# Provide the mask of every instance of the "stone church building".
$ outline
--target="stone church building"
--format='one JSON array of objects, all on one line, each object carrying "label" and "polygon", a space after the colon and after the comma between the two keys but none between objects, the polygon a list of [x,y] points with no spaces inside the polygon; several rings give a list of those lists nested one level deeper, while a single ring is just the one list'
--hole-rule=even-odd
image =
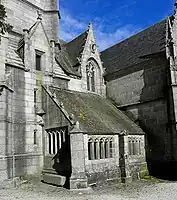
[{"label": "stone church building", "polygon": [[[175,14],[131,37],[111,47],[102,52],[101,58],[106,69],[105,80],[106,80],[107,96],[117,108],[124,112],[132,121],[141,127],[146,134],[146,143],[145,147],[146,151],[146,157],[150,174],[160,177],[173,179],[177,178],[176,168],[177,170],[177,107],[177,56],[177,13],[175,8]],[[177,7],[177,2],[174,6]]]},{"label": "stone church building", "polygon": [[177,16],[175,15],[104,51],[100,55],[96,42],[92,25],[82,34],[68,43],[63,41],[59,37],[59,26],[60,14],[58,6],[58,0],[7,0],[2,0],[1,4],[6,8],[7,22],[13,26],[12,31],[0,35],[0,160],[0,181],[17,177],[41,175],[41,179],[45,182],[64,186],[71,189],[85,188],[102,180],[109,181],[115,180],[125,182],[142,177],[147,173],[146,162],[147,158],[150,169],[158,163],[162,163],[176,161],[176,109],[175,105],[176,99],[176,47],[177,40],[176,36]]}]

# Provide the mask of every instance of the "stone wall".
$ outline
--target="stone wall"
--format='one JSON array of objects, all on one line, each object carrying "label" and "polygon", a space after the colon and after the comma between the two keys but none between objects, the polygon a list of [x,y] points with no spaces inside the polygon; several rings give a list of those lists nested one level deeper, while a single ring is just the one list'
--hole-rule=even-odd
[{"label": "stone wall", "polygon": [[167,73],[168,75],[167,66],[168,68],[167,60],[163,57],[154,57],[156,58],[149,59],[137,65],[114,74],[106,76],[107,82],[107,96],[121,109],[136,123],[145,131],[146,135],[146,151],[148,160],[154,161],[161,160],[166,160],[170,159],[170,136],[168,120],[168,92]]},{"label": "stone wall", "polygon": [[[52,1],[46,0],[45,3],[42,1],[32,0],[34,1],[11,0],[7,0],[9,1],[3,1],[4,4],[7,12],[7,21],[14,27],[13,31],[23,34],[23,29],[30,29],[33,24],[37,21],[37,17],[38,17],[37,13],[38,9],[42,13],[44,25],[46,31],[50,39],[53,39],[58,40],[58,36],[59,30],[58,28],[59,24],[59,18],[57,10],[58,10],[57,1]],[[45,12],[45,10],[54,10],[57,12]],[[51,2],[55,2],[54,4]]]},{"label": "stone wall", "polygon": [[[13,90],[13,92],[6,90],[2,93],[2,98],[4,98],[5,119],[4,124],[5,128],[2,132],[3,141],[5,142],[5,145],[1,144],[1,149],[3,149],[0,154],[3,159],[4,165],[2,169],[1,173],[3,173],[3,179],[11,178],[13,176],[24,176],[29,173],[30,174],[39,174],[42,163],[42,153],[41,149],[42,147],[40,129],[36,124],[35,117],[33,88],[35,84],[35,81],[32,81],[27,74],[30,73],[17,68],[6,66],[6,70],[10,73],[8,82],[12,84],[11,86]],[[36,137],[36,143],[34,143],[34,130],[37,130]]]},{"label": "stone wall", "polygon": [[112,75],[108,75],[106,76],[107,84],[107,96],[112,100],[119,106],[128,105],[140,102],[152,101],[155,99],[162,98],[165,96],[165,92],[167,80],[166,81],[167,62],[165,58],[161,57],[160,58],[156,58],[147,60],[137,65],[121,71]]},{"label": "stone wall", "polygon": [[89,62],[89,61],[93,61],[93,62],[95,66],[95,78],[94,82],[95,88],[95,93],[105,96],[105,87],[103,75],[103,66],[100,58],[100,54],[98,49],[96,46],[96,50],[94,52],[91,50],[91,46],[94,44],[96,44],[96,38],[95,40],[93,29],[91,25],[88,31],[86,42],[84,47],[83,48],[83,52],[80,56],[81,64],[80,68],[82,77],[79,79],[71,78],[68,84],[69,89],[83,92],[88,92],[87,85],[87,77],[86,68]]},{"label": "stone wall", "polygon": [[[88,184],[90,184],[97,183],[101,181],[114,180],[120,181],[121,177],[119,165],[119,137],[118,135],[112,136],[114,135],[84,135],[84,146],[85,152],[84,150],[85,158],[85,165],[86,175],[88,179]],[[89,160],[88,149],[88,139],[91,137],[95,139],[101,138],[105,138],[112,137],[113,139],[112,156],[111,158],[97,159],[93,160]]]}]

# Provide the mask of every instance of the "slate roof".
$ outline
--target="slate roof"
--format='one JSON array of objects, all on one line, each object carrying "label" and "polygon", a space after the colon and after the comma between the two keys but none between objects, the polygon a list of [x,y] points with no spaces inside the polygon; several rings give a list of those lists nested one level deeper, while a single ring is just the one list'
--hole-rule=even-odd
[{"label": "slate roof", "polygon": [[101,52],[101,58],[103,62],[106,69],[106,74],[110,74],[119,70],[124,69],[142,62],[142,58],[139,58],[142,56],[159,53],[165,51],[166,37],[166,19],[158,23],[127,39]]},{"label": "slate roof", "polygon": [[55,58],[57,62],[60,66],[65,72],[66,73],[70,75],[81,76],[81,75],[77,68],[73,68],[72,62],[68,53],[67,48],[66,50],[65,46],[62,46],[60,51],[58,47],[55,48],[55,53],[56,57]]},{"label": "slate roof", "polygon": [[87,36],[87,32],[84,32],[73,40],[67,43],[61,40],[60,39],[61,49],[60,51],[57,47],[56,50],[56,59],[58,63],[63,69],[66,73],[73,75],[79,76],[80,78],[81,74],[78,68],[79,62],[77,58],[81,57],[81,53],[83,52],[85,43],[86,41]]},{"label": "slate roof", "polygon": [[22,60],[18,54],[17,52],[18,46],[18,41],[17,41],[14,39],[10,38],[9,40],[8,47],[8,51],[6,55],[6,64],[12,65],[15,66],[22,68],[24,68],[24,64]]},{"label": "slate roof", "polygon": [[96,94],[90,93],[85,93],[67,90],[58,89],[50,88],[51,92],[55,92],[56,96],[57,99],[59,103],[63,102],[64,108],[71,117],[71,114],[75,115],[74,116],[74,120],[79,121],[80,126],[81,130],[85,132],[98,133],[119,133],[122,131],[127,130],[127,132],[132,133],[142,133],[143,135],[143,131],[135,124],[128,117],[115,107],[114,106],[110,101]]},{"label": "slate roof", "polygon": [[87,31],[83,33],[77,37],[73,40],[66,44],[66,48],[70,57],[73,67],[78,64],[77,56],[78,57],[80,57],[80,54],[83,52],[85,43],[86,43],[87,33]]}]

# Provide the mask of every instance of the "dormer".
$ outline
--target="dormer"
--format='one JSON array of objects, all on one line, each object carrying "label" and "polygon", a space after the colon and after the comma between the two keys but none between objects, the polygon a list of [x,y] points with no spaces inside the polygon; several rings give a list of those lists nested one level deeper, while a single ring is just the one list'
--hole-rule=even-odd
[{"label": "dormer", "polygon": [[77,37],[73,40],[63,45],[60,54],[60,59],[58,59],[59,64],[65,68],[67,73],[71,78],[69,82],[69,89],[84,92],[90,92],[99,94],[105,96],[105,88],[103,76],[103,66],[100,57],[100,55],[94,34],[93,27],[91,23],[88,30]]},{"label": "dormer", "polygon": [[42,20],[42,15],[39,11],[38,13],[38,17],[36,23],[29,29],[24,29],[23,31],[24,33],[24,37],[19,41],[19,45],[18,52],[20,56],[23,61],[26,68],[31,70],[33,71],[52,72],[53,70],[53,58],[52,53],[54,48],[52,44],[49,40],[48,36],[45,30]]}]

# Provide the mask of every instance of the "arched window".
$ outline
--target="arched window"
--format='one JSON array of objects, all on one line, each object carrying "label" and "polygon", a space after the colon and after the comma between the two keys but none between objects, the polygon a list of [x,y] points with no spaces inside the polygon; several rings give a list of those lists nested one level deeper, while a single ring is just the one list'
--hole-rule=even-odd
[{"label": "arched window", "polygon": [[96,70],[96,63],[94,61],[90,60],[87,65],[86,68],[87,84],[87,90],[90,91],[95,92],[95,83],[96,77],[95,79],[96,73],[95,74]]}]

